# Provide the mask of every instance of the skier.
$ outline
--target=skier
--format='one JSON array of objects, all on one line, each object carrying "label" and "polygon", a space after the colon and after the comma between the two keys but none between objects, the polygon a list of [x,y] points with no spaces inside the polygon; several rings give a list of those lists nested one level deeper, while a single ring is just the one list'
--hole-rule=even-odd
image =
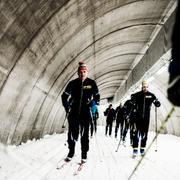
[{"label": "skier", "polygon": [[149,123],[150,119],[150,111],[152,103],[157,107],[160,107],[161,104],[160,103],[154,94],[148,91],[148,85],[146,81],[143,81],[142,84],[142,90],[134,94],[132,94],[132,99],[136,105],[137,111],[137,119],[136,117],[135,122],[136,130],[135,135],[133,138],[133,157],[136,157],[138,153],[139,140],[140,142],[140,152],[142,156],[145,154],[146,143],[148,134]]},{"label": "skier", "polygon": [[91,123],[91,138],[93,135],[94,130],[96,134],[97,130],[97,120],[99,117],[98,107],[97,106],[95,101],[93,100],[92,99],[91,106],[91,114],[92,118]]},{"label": "skier", "polygon": [[[93,100],[98,104],[99,104],[100,96],[98,88],[95,81],[87,77],[88,75],[88,69],[86,65],[82,62],[79,63],[78,71],[78,75],[79,77],[69,82],[65,89],[61,97],[62,97],[62,103],[65,109],[66,113],[68,113],[68,141],[67,139],[68,144],[69,152],[65,160],[66,161],[70,161],[74,155],[75,151],[75,144],[78,139],[79,133],[80,131],[81,139],[81,155],[82,161],[86,161],[87,157],[87,153],[89,149],[89,126],[91,119],[91,114],[90,109],[91,101]],[[72,102],[71,108],[69,105],[69,101],[70,97],[72,101],[71,104]]]},{"label": "skier", "polygon": [[109,127],[109,136],[111,136],[112,130],[112,125],[116,115],[116,113],[113,107],[112,108],[112,104],[110,104],[108,108],[105,110],[104,115],[107,116],[106,121],[105,135],[107,136],[108,130]]},{"label": "skier", "polygon": [[120,139],[122,139],[123,135],[124,121],[124,109],[122,103],[120,103],[118,107],[116,109],[116,119],[115,134],[115,138],[117,138],[117,135],[119,127],[120,125]]},{"label": "skier", "polygon": [[180,29],[180,25],[179,27],[180,21],[180,1],[178,1],[178,3],[176,15],[175,24],[173,29],[172,40],[172,61],[170,62],[169,69],[169,86],[167,90],[168,98],[174,105],[179,106],[180,106],[180,33],[179,35]]},{"label": "skier", "polygon": [[131,99],[127,100],[124,104],[123,109],[124,107],[124,116],[125,126],[123,132],[123,140],[125,144],[126,135],[129,129],[130,129],[130,143],[132,146],[133,140],[133,139],[135,128],[134,121],[136,117],[136,107],[133,101],[131,100],[133,99]]}]

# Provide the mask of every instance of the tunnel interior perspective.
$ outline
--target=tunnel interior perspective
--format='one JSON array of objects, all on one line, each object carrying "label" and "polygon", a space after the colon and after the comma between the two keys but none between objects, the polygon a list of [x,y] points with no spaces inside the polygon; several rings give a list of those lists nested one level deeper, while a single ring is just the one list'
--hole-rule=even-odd
[{"label": "tunnel interior perspective", "polygon": [[[167,99],[168,75],[168,66],[171,59],[171,39],[177,5],[177,0],[36,0],[1,0],[0,3],[0,141],[4,144],[13,144],[18,145],[30,139],[38,139],[48,134],[61,133],[65,114],[61,99],[62,94],[69,81],[77,77],[77,70],[79,61],[84,61],[87,65],[89,69],[89,77],[95,80],[99,89],[101,98],[99,107],[102,113],[110,102],[115,106],[129,98],[130,94],[140,90],[141,81],[145,79],[149,82],[149,89],[156,94],[162,105],[158,110],[158,128],[162,124],[173,106]],[[180,109],[177,106],[162,132],[180,136],[180,121],[178,121],[180,114]],[[154,107],[152,107],[150,129],[154,131],[155,123],[155,114]],[[103,125],[105,120],[101,112],[102,117],[98,124]]]}]

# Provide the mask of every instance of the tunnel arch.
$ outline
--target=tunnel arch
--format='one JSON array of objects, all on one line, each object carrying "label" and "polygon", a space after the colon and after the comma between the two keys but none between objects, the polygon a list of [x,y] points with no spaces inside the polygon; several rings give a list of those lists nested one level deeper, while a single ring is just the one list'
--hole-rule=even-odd
[{"label": "tunnel arch", "polygon": [[[116,104],[128,90],[141,79],[144,75],[171,47],[170,39],[173,25],[176,6],[176,0],[162,0],[156,1],[152,0],[144,1],[139,0],[115,1],[96,0],[90,1],[78,0],[63,0],[31,1],[17,0],[13,3],[5,0],[0,3],[1,24],[0,33],[0,134],[1,142],[9,144],[19,144],[33,138],[39,138],[46,134],[61,133],[61,126],[64,116],[64,112],[61,102],[61,95],[65,87],[69,81],[77,76],[77,67],[79,61],[84,60],[90,69],[89,76],[95,79],[100,88],[101,99],[112,99]],[[159,91],[160,81],[155,81],[154,85],[154,90],[159,92],[164,101],[167,105],[159,116],[165,118],[162,114],[166,114],[171,106],[167,101],[166,95]],[[178,112],[177,111],[172,124],[168,126],[167,132],[179,135],[179,129],[172,126],[177,123]],[[163,85],[165,90],[167,85]]]}]

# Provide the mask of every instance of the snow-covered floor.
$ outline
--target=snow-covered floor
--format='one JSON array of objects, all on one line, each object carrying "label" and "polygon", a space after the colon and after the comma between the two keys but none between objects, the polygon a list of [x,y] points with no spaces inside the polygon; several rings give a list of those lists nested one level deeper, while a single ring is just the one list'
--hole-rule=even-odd
[{"label": "snow-covered floor", "polygon": [[[116,151],[119,140],[114,139],[114,128],[113,131],[113,137],[106,137],[104,134],[105,127],[100,127],[99,125],[97,135],[90,139],[90,149],[88,153],[88,160],[78,175],[74,176],[74,174],[78,167],[78,163],[80,162],[80,145],[79,140],[77,143],[75,156],[70,163],[60,170],[56,169],[58,162],[64,158],[68,154],[68,149],[66,143],[66,133],[58,135],[58,134],[47,136],[37,141],[30,141],[20,146],[10,146],[6,147],[0,144],[0,180],[72,180],[99,180],[126,180],[130,179],[135,180],[180,180],[180,137],[169,135],[159,135],[157,141],[157,145],[154,143],[137,168],[137,165],[141,158],[132,159],[132,149],[129,144],[129,134],[127,137],[126,147],[120,145],[118,153]],[[155,134],[151,131],[149,135],[147,148],[151,142]],[[157,146],[157,152],[155,151]]]}]

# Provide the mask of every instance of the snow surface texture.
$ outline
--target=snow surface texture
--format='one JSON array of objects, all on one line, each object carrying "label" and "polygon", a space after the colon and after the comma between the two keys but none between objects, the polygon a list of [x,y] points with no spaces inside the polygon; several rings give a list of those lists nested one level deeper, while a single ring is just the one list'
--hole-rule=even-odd
[{"label": "snow surface texture", "polygon": [[[80,141],[76,142],[76,153],[72,161],[61,169],[57,170],[57,165],[62,163],[68,152],[68,147],[66,143],[67,135],[65,134],[46,135],[43,139],[30,141],[19,146],[5,146],[0,143],[0,180],[66,180],[99,180],[126,180],[130,179],[135,180],[180,180],[180,158],[179,154],[180,150],[180,138],[172,135],[159,135],[157,141],[155,141],[142,160],[140,156],[135,159],[132,159],[132,148],[129,142],[129,134],[127,135],[126,146],[120,145],[118,152],[116,151],[119,140],[114,138],[114,128],[113,130],[112,137],[108,137],[104,136],[105,128],[99,126],[97,130],[97,134],[90,138],[90,149],[88,153],[88,160],[84,165],[81,171],[74,177],[74,174],[78,168],[78,164],[81,160]],[[153,132],[149,132],[147,148],[149,146],[155,135]]]}]

